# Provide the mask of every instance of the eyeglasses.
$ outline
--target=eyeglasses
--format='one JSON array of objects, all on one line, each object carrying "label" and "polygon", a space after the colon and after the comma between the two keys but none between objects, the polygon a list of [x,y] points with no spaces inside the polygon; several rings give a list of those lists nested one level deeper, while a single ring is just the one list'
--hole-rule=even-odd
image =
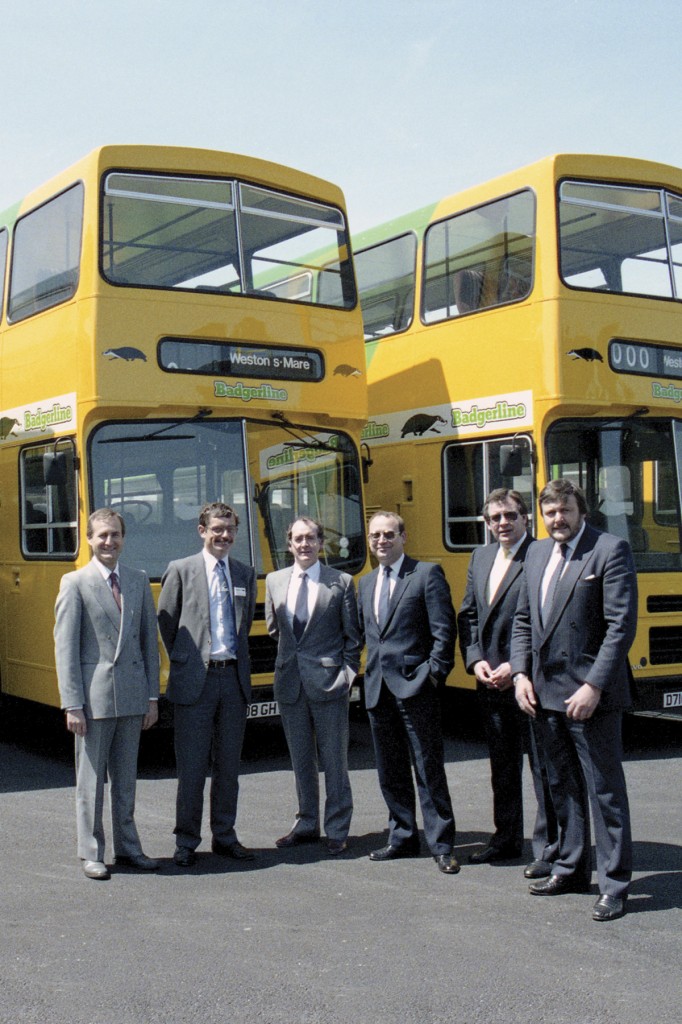
[{"label": "eyeglasses", "polygon": [[505,512],[493,514],[487,517],[488,521],[497,525],[505,518],[508,522],[515,522],[518,518],[520,514],[516,511],[505,511]]},{"label": "eyeglasses", "polygon": [[225,534],[231,535],[235,534],[238,530],[238,525],[229,525],[231,526],[219,527],[208,527],[210,533],[215,536],[221,536]]},{"label": "eyeglasses", "polygon": [[370,533],[369,536],[370,540],[379,541],[382,537],[386,540],[390,541],[394,539],[396,535],[395,531],[389,530],[384,531],[378,531]]}]

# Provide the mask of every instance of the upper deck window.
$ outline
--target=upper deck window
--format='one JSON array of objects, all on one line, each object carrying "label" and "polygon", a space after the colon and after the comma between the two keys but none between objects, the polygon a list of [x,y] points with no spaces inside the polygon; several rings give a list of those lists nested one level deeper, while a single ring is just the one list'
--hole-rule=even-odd
[{"label": "upper deck window", "polygon": [[[247,295],[351,308],[355,302],[344,215],[338,208],[235,181],[148,175],[118,172],[108,174],[104,184],[101,255],[103,275],[114,284]],[[321,281],[331,275],[335,284],[321,295]]]},{"label": "upper deck window", "polygon": [[355,253],[355,265],[364,326],[364,339],[369,340],[406,330],[412,322],[414,305],[417,238],[412,232],[385,241]]},{"label": "upper deck window", "polygon": [[682,298],[682,198],[663,190],[571,181],[562,181],[559,191],[560,263],[562,280],[571,287],[615,293],[627,293],[667,298]]},{"label": "upper deck window", "polygon": [[14,232],[8,310],[8,320],[20,321],[33,314],[61,303],[72,297],[78,286],[83,214],[83,186],[78,184],[18,220]]},{"label": "upper deck window", "polygon": [[423,308],[424,323],[432,323],[524,299],[531,292],[533,273],[535,200],[532,192],[526,190],[454,216],[432,225],[426,233]]}]

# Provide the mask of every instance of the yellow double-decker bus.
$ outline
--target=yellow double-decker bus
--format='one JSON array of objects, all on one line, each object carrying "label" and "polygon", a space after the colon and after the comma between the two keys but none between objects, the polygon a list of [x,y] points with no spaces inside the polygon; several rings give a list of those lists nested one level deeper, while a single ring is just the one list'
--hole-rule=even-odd
[{"label": "yellow double-decker bus", "polygon": [[343,195],[337,187],[309,175],[259,160],[220,152],[163,147],[113,146],[101,148],[36,190],[0,218],[0,682],[2,693],[58,705],[52,638],[54,603],[62,574],[89,560],[84,528],[89,512],[102,505],[116,508],[127,520],[125,562],[146,570],[156,589],[169,560],[198,551],[197,514],[204,502],[226,500],[241,516],[234,556],[255,566],[261,581],[251,648],[255,693],[252,718],[276,713],[271,687],[275,648],[264,627],[262,577],[285,563],[287,522],[303,513],[322,520],[326,534],[325,559],[356,575],[366,564],[359,441],[368,414],[361,317],[356,297]]},{"label": "yellow double-decker bus", "polygon": [[[486,493],[499,486],[517,488],[535,511],[536,494],[548,478],[566,475],[585,488],[594,525],[626,538],[632,546],[639,576],[639,629],[630,657],[642,713],[682,715],[682,550],[681,546],[682,442],[682,170],[643,160],[559,154],[459,194],[354,238],[356,270],[363,311],[371,415],[363,435],[372,455],[367,508],[396,508],[406,521],[411,553],[443,564],[457,605],[462,599],[472,547],[491,541],[480,513]],[[460,662],[449,681],[456,686],[473,686]],[[534,511],[534,530],[543,532]]]}]

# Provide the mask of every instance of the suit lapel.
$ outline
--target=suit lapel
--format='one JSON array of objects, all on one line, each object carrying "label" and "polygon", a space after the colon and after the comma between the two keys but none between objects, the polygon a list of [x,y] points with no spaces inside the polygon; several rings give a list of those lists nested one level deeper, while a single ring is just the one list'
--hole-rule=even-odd
[{"label": "suit lapel", "polygon": [[117,631],[121,631],[121,624],[122,614],[119,610],[110,587],[102,575],[97,566],[91,562],[86,568],[88,579],[88,583],[92,590],[93,595],[115,627]]},{"label": "suit lapel", "polygon": [[320,564],[320,574],[317,592],[317,597],[306,628],[306,630],[311,623],[315,623],[325,612],[331,600],[331,585],[335,577],[326,565]]},{"label": "suit lapel", "polygon": [[482,549],[479,559],[480,565],[477,569],[474,583],[478,604],[484,608],[488,606],[488,584],[493,565],[495,561],[499,547],[499,544],[492,544]]},{"label": "suit lapel", "polygon": [[565,608],[569,601],[578,580],[585,571],[592,555],[598,534],[592,531],[586,526],[582,536],[557,585],[549,617],[544,630],[545,635],[551,632],[561,617]]},{"label": "suit lapel", "polygon": [[274,610],[277,617],[278,627],[281,631],[282,628],[286,629],[293,638],[293,629],[287,613],[287,602],[288,592],[293,572],[293,565],[279,573],[277,575],[271,584],[272,598]]},{"label": "suit lapel", "polygon": [[405,556],[402,564],[401,569],[390,599],[388,613],[382,635],[390,625],[396,610],[404,594],[410,585],[417,565],[415,560]]}]

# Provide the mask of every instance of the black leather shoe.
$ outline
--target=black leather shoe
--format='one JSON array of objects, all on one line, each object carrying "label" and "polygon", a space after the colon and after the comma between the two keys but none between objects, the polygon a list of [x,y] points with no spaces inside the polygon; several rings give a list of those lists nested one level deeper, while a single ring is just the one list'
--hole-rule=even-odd
[{"label": "black leather shoe", "polygon": [[380,862],[404,858],[413,858],[419,856],[419,847],[407,844],[403,844],[398,846],[390,844],[382,848],[374,851],[369,854],[370,861]]},{"label": "black leather shoe", "polygon": [[212,843],[212,852],[216,855],[242,861],[247,861],[254,860],[256,856],[252,850],[246,848],[237,840],[229,844],[224,844],[214,839]]},{"label": "black leather shoe", "polygon": [[275,844],[277,848],[284,849],[293,847],[299,845],[314,843],[318,841],[320,837],[319,832],[302,832],[294,828],[286,835],[276,840]]},{"label": "black leather shoe", "polygon": [[107,880],[110,878],[110,874],[109,870],[103,862],[97,861],[84,860],[82,864],[83,871],[86,877],[96,880]]},{"label": "black leather shoe", "polygon": [[142,853],[137,855],[117,855],[114,862],[116,866],[130,867],[142,871],[157,871],[161,865],[158,860],[150,858]]},{"label": "black leather shoe", "polygon": [[469,863],[474,864],[492,863],[520,859],[522,851],[518,847],[489,845],[481,851],[475,852],[469,855]]},{"label": "black leather shoe", "polygon": [[173,860],[176,865],[182,867],[190,867],[194,865],[197,859],[195,851],[186,847],[177,847],[173,856]]},{"label": "black leather shoe", "polygon": [[594,905],[592,916],[593,920],[598,921],[609,921],[617,919],[621,917],[625,914],[625,898],[623,898],[607,895],[601,895]]},{"label": "black leather shoe", "polygon": [[572,875],[556,875],[552,874],[546,879],[532,883],[529,887],[529,893],[536,895],[561,895],[571,893],[588,893],[591,885],[583,880],[577,879]]},{"label": "black leather shoe", "polygon": [[434,859],[440,871],[447,874],[455,874],[460,872],[460,864],[452,853],[436,855],[435,854]]},{"label": "black leather shoe", "polygon": [[327,839],[326,844],[327,852],[332,856],[337,856],[345,852],[348,848],[348,840]]},{"label": "black leather shoe", "polygon": [[551,863],[538,859],[529,863],[524,869],[524,876],[529,879],[536,879],[545,878],[551,875]]}]

